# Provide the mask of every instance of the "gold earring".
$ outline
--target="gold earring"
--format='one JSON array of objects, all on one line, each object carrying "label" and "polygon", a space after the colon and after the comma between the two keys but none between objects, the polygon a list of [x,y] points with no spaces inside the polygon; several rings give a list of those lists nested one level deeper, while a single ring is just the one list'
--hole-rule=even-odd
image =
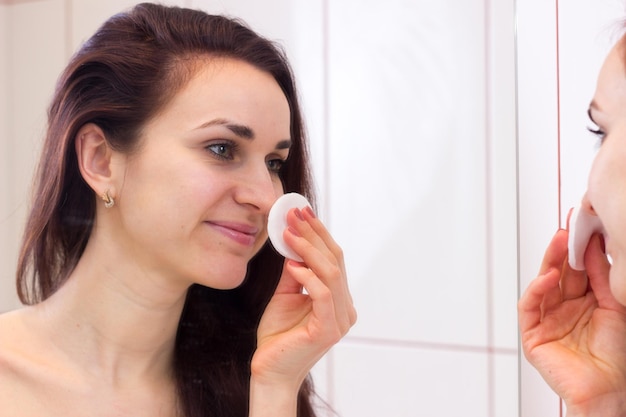
[{"label": "gold earring", "polygon": [[104,202],[104,204],[105,208],[109,208],[113,207],[115,203],[114,199],[110,196],[109,191],[110,190],[106,190],[101,196],[101,197]]}]

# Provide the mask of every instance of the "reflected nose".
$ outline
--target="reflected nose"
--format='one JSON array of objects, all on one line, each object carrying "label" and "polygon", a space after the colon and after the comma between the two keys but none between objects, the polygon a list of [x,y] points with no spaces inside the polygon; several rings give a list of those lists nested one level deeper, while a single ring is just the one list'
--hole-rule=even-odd
[{"label": "reflected nose", "polygon": [[593,206],[590,201],[587,193],[585,193],[582,199],[581,204],[581,210],[588,214],[595,216],[597,216],[597,214],[594,209]]}]

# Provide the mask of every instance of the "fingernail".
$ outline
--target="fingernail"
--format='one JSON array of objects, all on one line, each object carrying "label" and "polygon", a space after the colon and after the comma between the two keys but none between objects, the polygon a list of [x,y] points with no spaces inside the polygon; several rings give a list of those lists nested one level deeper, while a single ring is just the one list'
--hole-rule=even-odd
[{"label": "fingernail", "polygon": [[288,230],[289,232],[298,237],[302,237],[301,236],[298,232],[297,230],[290,226],[289,225]]},{"label": "fingernail", "polygon": [[302,221],[304,221],[304,218],[302,213],[300,209],[298,208],[295,209],[295,214],[298,219]]},{"label": "fingernail", "polygon": [[316,218],[316,216],[314,212],[311,207],[308,207],[308,206],[304,209],[312,218]]}]

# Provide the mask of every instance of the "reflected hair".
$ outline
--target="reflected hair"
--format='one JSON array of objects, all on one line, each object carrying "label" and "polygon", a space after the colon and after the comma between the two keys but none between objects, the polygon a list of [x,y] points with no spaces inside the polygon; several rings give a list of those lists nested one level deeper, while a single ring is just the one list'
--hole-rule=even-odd
[{"label": "reflected hair", "polygon": [[[110,146],[117,151],[130,154],[139,151],[142,128],[159,113],[193,76],[200,63],[213,58],[228,58],[240,60],[272,75],[285,95],[290,107],[291,151],[279,174],[285,192],[298,192],[313,200],[304,128],[293,75],[285,55],[280,47],[255,33],[241,21],[196,10],[143,3],[108,19],[75,54],[60,77],[48,111],[48,125],[35,178],[31,208],[28,215],[17,267],[17,288],[20,299],[24,304],[35,304],[50,297],[65,281],[75,267],[87,244],[93,227],[97,197],[81,176],[78,166],[75,143],[77,133],[86,123],[94,123],[102,129]],[[183,416],[243,417],[248,415],[250,379],[250,361],[256,347],[256,331],[262,314],[276,287],[282,268],[283,260],[267,243],[250,262],[246,279],[238,289],[223,291],[192,284],[189,289],[177,332],[174,363],[179,413]],[[308,377],[301,387],[298,400],[298,417],[314,416],[312,383]]]}]

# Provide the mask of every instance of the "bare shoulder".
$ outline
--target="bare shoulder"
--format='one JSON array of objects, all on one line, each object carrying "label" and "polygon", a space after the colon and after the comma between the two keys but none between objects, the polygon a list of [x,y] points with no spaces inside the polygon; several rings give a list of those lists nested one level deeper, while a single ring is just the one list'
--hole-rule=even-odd
[{"label": "bare shoulder", "polygon": [[37,367],[35,357],[38,348],[27,326],[28,307],[6,313],[0,314],[0,415],[5,416],[24,415],[25,407],[29,409],[34,406],[36,402],[28,404],[32,399],[35,391],[33,383],[41,374]]},{"label": "bare shoulder", "polygon": [[0,377],[8,371],[13,370],[20,355],[20,351],[19,346],[24,347],[28,340],[26,340],[28,333],[25,325],[27,312],[27,308],[24,308],[0,314]]},{"label": "bare shoulder", "polygon": [[25,308],[0,314],[0,390],[9,379],[15,382],[17,378],[24,377],[29,367],[29,356],[33,356],[34,341],[26,324],[27,322],[28,308]]}]

